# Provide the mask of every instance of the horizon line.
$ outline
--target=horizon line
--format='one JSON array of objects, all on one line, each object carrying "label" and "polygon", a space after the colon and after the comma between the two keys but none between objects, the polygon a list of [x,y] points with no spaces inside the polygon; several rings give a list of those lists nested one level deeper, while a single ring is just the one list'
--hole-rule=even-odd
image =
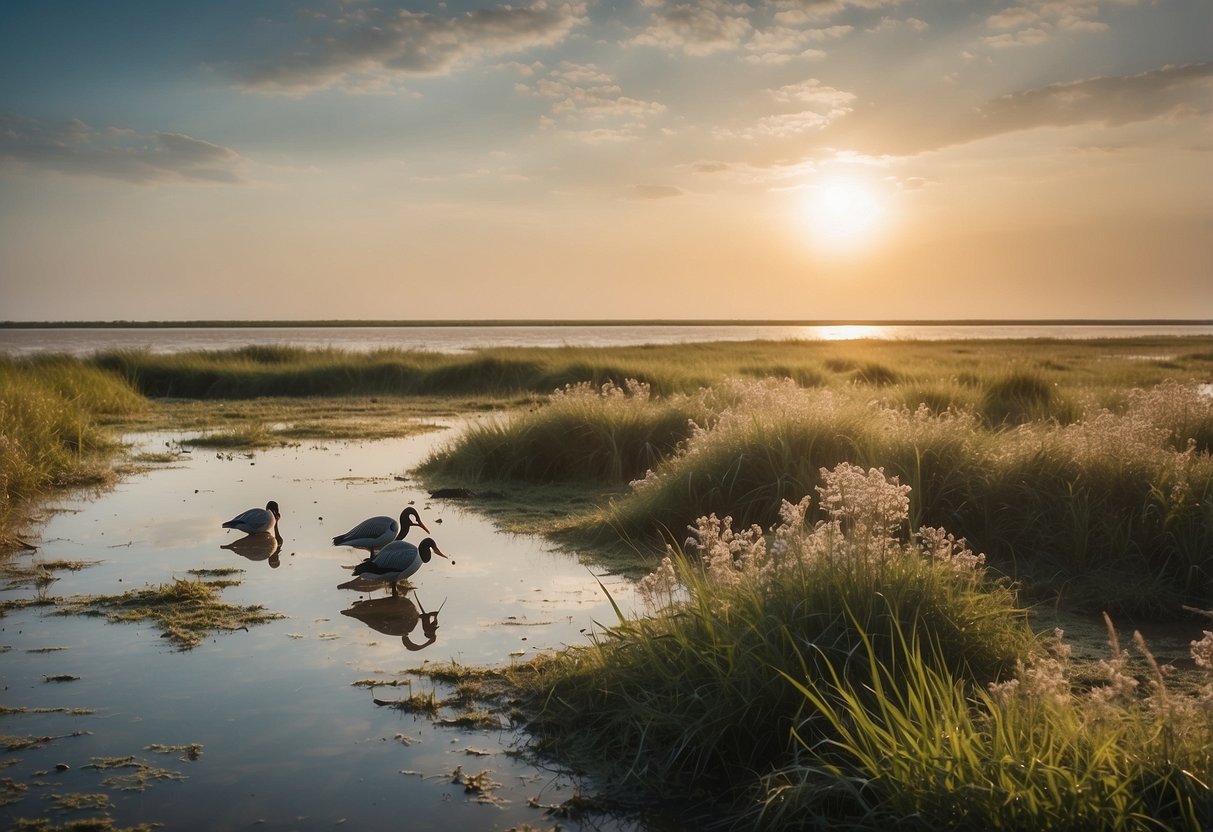
[{"label": "horizon line", "polygon": [[79,321],[0,321],[0,329],[82,329],[227,328],[353,328],[492,327],[673,326],[708,326],[731,327],[756,326],[1133,326],[1213,326],[1213,319],[1165,318],[1001,318],[911,319],[711,319],[564,319],[445,319],[423,320],[345,319],[255,320],[141,320]]}]

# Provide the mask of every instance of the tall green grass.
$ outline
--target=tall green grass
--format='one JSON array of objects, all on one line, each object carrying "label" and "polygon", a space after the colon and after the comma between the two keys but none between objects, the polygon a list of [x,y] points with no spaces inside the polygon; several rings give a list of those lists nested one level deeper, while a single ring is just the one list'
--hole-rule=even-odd
[{"label": "tall green grass", "polygon": [[1106,686],[1087,692],[1073,689],[1065,675],[1027,675],[990,688],[974,687],[940,669],[939,649],[927,631],[911,630],[898,633],[904,661],[897,669],[884,661],[865,633],[856,660],[868,663],[863,684],[831,670],[824,679],[787,675],[813,714],[797,732],[796,762],[764,780],[766,795],[751,821],[753,828],[788,829],[818,828],[822,816],[842,809],[856,828],[901,827],[907,818],[917,819],[911,826],[936,829],[1053,830],[1201,830],[1213,821],[1213,686],[1198,697],[1170,695],[1160,677],[1148,697],[1110,696]]},{"label": "tall green grass", "polygon": [[23,360],[0,357],[0,534],[6,542],[13,536],[15,523],[21,507],[50,488],[104,481],[109,475],[107,463],[117,444],[95,423],[99,417],[115,417],[135,412],[146,406],[146,401],[118,378],[70,359],[42,358]]},{"label": "tall green grass", "polygon": [[990,426],[996,427],[1021,424],[1052,419],[1064,423],[1070,423],[1078,417],[1078,408],[1060,397],[1055,388],[1042,373],[1017,370],[990,382],[984,389],[978,410]]},{"label": "tall green grass", "polygon": [[677,446],[692,434],[691,416],[699,414],[684,397],[654,399],[647,385],[632,381],[619,386],[609,382],[597,386],[587,383],[568,386],[551,395],[546,405],[504,418],[480,419],[468,425],[457,440],[424,462],[421,471],[429,477],[453,477],[462,481],[517,480],[536,482],[585,481],[614,485],[640,477],[672,453]]}]

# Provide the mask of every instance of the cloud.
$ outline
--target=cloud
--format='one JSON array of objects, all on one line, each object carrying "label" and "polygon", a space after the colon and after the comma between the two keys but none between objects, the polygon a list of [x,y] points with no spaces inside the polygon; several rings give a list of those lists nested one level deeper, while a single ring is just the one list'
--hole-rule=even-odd
[{"label": "cloud", "polygon": [[1032,27],[1013,33],[1006,33],[982,38],[983,42],[989,46],[998,49],[1038,45],[1047,42],[1050,38],[1049,32],[1042,28]]},{"label": "cloud", "polygon": [[819,132],[851,111],[856,95],[824,84],[817,79],[811,78],[794,84],[767,91],[776,102],[799,108],[797,110],[769,115],[742,129],[721,129],[716,131],[717,136],[723,138],[740,138],[750,141],[773,140],[802,136],[807,133]]},{"label": "cloud", "polygon": [[825,52],[806,46],[842,37],[855,30],[851,25],[811,27],[851,8],[874,9],[897,5],[903,0],[756,0],[752,3],[723,0],[643,0],[642,5],[651,9],[651,23],[629,41],[629,45],[650,46],[695,56],[704,56],[722,52],[746,51],[745,61],[757,64],[783,64],[800,58],[815,59],[825,57]]},{"label": "cloud", "polygon": [[1137,0],[1052,0],[1021,0],[1021,2],[1003,9],[987,18],[986,26],[1002,33],[983,38],[985,44],[994,48],[1007,48],[1038,45],[1049,41],[1055,31],[1084,32],[1102,32],[1109,29],[1107,24],[1097,19],[1102,7],[1110,4],[1121,5],[1135,5]]},{"label": "cloud", "polygon": [[775,18],[778,22],[789,25],[798,25],[828,20],[852,8],[871,10],[895,6],[900,4],[903,0],[774,0],[773,5],[776,9]]},{"label": "cloud", "polygon": [[815,44],[844,37],[854,31],[852,26],[836,26],[804,29],[791,26],[774,25],[764,29],[755,29],[743,46],[749,54],[744,58],[747,62],[759,64],[782,64],[798,59],[824,59],[828,53],[818,48],[805,48],[810,44]]},{"label": "cloud", "polygon": [[798,83],[787,85],[771,91],[772,96],[780,103],[809,104],[832,120],[850,111],[856,96],[852,93],[824,85],[815,77]]},{"label": "cloud", "polygon": [[404,10],[387,11],[370,7],[357,7],[337,18],[321,18],[313,23],[319,27],[306,45],[289,54],[243,71],[238,80],[240,86],[250,91],[296,95],[336,87],[355,92],[370,83],[374,88],[401,78],[448,74],[485,58],[521,53],[530,49],[555,45],[566,39],[574,28],[587,22],[585,3],[577,0],[558,2],[533,1],[525,5],[503,5],[470,11],[454,17]]},{"label": "cloud", "polygon": [[[514,87],[520,94],[531,94],[550,101],[550,116],[546,117],[546,126],[554,126],[558,120],[564,125],[568,134],[593,143],[627,140],[639,137],[647,125],[646,120],[662,115],[667,108],[659,102],[643,100],[625,95],[613,76],[594,65],[565,62],[528,83],[519,83]],[[614,126],[603,126],[603,122],[612,122]],[[583,129],[586,124],[592,125],[592,129]]]},{"label": "cloud", "polygon": [[695,57],[722,51],[737,49],[750,34],[753,28],[747,16],[753,9],[745,3],[730,3],[719,0],[703,0],[702,2],[664,4],[654,11],[652,24],[632,40],[633,44],[682,51]]},{"label": "cloud", "polygon": [[1213,107],[1213,63],[1167,67],[1131,76],[1107,76],[1054,84],[997,98],[983,107],[968,129],[973,138],[1045,126],[1066,126],[1092,123],[1115,126],[1185,113],[1209,112]]},{"label": "cloud", "polygon": [[238,183],[244,180],[241,172],[248,162],[232,149],[183,134],[170,132],[139,133],[130,129],[92,127],[77,119],[59,125],[8,113],[0,115],[0,162],[7,166],[43,168],[70,175],[106,178],[138,184],[174,182],[205,182]]},{"label": "cloud", "polygon": [[876,152],[907,155],[1019,131],[1047,127],[1063,128],[1084,125],[1111,127],[1164,118],[1196,117],[1213,112],[1213,62],[1162,68],[1130,76],[1103,76],[1054,84],[1013,93],[989,101],[972,113],[952,119],[920,112],[899,122],[882,121],[879,109],[853,114],[838,120],[829,136]]},{"label": "cloud", "polygon": [[684,194],[682,190],[673,186],[650,184],[634,184],[629,190],[629,198],[636,200],[657,200],[678,197]]}]

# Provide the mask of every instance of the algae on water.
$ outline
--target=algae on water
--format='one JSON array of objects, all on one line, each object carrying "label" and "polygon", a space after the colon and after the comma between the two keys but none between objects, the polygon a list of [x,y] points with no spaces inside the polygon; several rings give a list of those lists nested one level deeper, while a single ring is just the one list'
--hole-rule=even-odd
[{"label": "algae on water", "polygon": [[195,647],[207,636],[216,632],[238,630],[286,617],[279,613],[266,611],[261,605],[236,605],[223,602],[219,597],[220,586],[215,582],[179,579],[171,583],[129,591],[119,595],[75,596],[58,600],[55,615],[101,615],[111,622],[150,621],[162,631],[162,638],[168,638],[184,651]]}]

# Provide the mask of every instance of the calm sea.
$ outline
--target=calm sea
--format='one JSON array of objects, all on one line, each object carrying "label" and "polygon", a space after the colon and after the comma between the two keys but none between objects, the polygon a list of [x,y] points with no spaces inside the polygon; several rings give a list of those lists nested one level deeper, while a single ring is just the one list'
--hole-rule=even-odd
[{"label": "calm sea", "polygon": [[777,340],[845,340],[863,338],[898,340],[1005,339],[1042,338],[1080,339],[1175,335],[1213,335],[1213,324],[1086,324],[944,325],[930,324],[807,326],[791,325],[616,325],[517,325],[385,327],[268,327],[130,328],[0,329],[0,353],[17,356],[43,353],[90,354],[94,352],[121,349],[145,349],[156,353],[226,349],[248,345],[289,345],[312,348],[331,347],[360,353],[389,348],[457,353],[483,348],[505,347],[614,346],[722,341]]}]

